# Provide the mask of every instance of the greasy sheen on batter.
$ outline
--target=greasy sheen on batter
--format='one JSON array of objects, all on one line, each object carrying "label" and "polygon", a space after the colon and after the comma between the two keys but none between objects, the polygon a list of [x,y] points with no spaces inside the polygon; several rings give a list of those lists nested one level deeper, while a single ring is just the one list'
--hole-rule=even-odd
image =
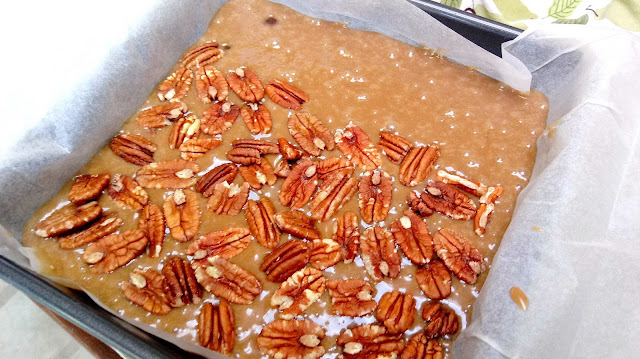
[{"label": "greasy sheen on batter", "polygon": [[[486,184],[500,184],[504,189],[484,235],[480,237],[474,234],[472,221],[452,220],[438,213],[424,219],[432,236],[441,228],[450,228],[464,235],[481,253],[488,268],[511,218],[517,195],[528,183],[536,151],[535,141],[543,130],[547,115],[547,99],[540,93],[522,94],[469,68],[451,62],[431,50],[414,47],[376,33],[349,29],[345,25],[307,17],[281,5],[257,0],[234,0],[223,6],[215,16],[205,34],[195,45],[217,40],[225,55],[213,65],[224,74],[241,66],[251,68],[265,85],[275,79],[290,82],[310,96],[303,108],[318,118],[333,132],[352,122],[363,129],[375,145],[381,129],[396,131],[413,143],[438,144],[441,155],[429,178],[439,169],[456,170]],[[23,231],[23,244],[34,249],[44,275],[71,279],[118,313],[154,326],[197,344],[197,318],[201,305],[192,304],[173,310],[165,316],[152,315],[127,300],[118,286],[134,268],[160,269],[165,259],[173,254],[185,253],[189,243],[178,243],[167,233],[160,257],[152,258],[144,253],[124,267],[107,274],[93,274],[82,259],[83,249],[61,250],[55,240],[36,237],[33,229],[44,216],[67,202],[72,179],[60,193],[36,212]],[[251,272],[262,282],[263,292],[251,305],[232,305],[236,320],[235,357],[252,358],[261,357],[256,341],[263,325],[278,318],[277,309],[269,307],[269,300],[279,284],[268,281],[258,267],[269,250],[254,241],[239,255],[231,259]],[[405,335],[407,339],[426,325],[420,314],[426,299],[415,281],[416,266],[403,256],[401,274],[394,280],[370,281],[360,258],[351,264],[340,263],[323,272],[327,279],[364,278],[374,284],[374,298],[377,302],[386,291],[399,290],[412,294],[416,300],[416,319]],[[327,290],[303,315],[325,328],[327,337],[322,342],[330,355],[341,352],[334,342],[341,330],[354,323],[374,323],[374,314],[356,320],[330,315],[331,303]],[[467,326],[473,304],[488,274],[485,269],[473,285],[462,283],[453,275],[453,293],[443,301],[461,317],[461,331]],[[133,176],[140,167],[123,161],[105,145],[78,174],[97,174],[106,172]],[[154,161],[179,159],[180,151],[166,147],[171,126],[153,130],[143,128],[135,122],[139,110],[122,127],[123,132],[141,135],[158,145]],[[241,138],[255,138],[240,118],[222,136],[223,144],[195,161],[203,172],[225,161],[232,141]],[[407,209],[406,195],[413,189],[422,191],[426,181],[411,189],[398,182],[398,166],[383,156],[382,168],[394,178],[392,208],[384,224],[388,226]],[[198,194],[202,216],[197,236],[234,226],[248,227],[244,215],[232,216],[217,215],[206,207],[206,199]],[[263,103],[271,113],[273,128],[270,134],[258,136],[274,142],[281,136],[293,142],[286,125],[290,111],[275,104],[266,97]],[[113,213],[125,221],[119,232],[137,228],[138,213],[121,207],[104,193],[98,201],[106,213]],[[285,209],[277,199],[283,179],[252,193],[250,199],[266,196],[271,198],[278,212]],[[193,84],[184,100],[192,113],[199,117],[211,105],[201,103]],[[146,189],[152,203],[161,206],[172,190]],[[331,238],[335,218],[318,225],[323,238]],[[356,194],[334,217],[340,216],[347,211],[359,213]],[[160,104],[155,88],[140,109]],[[441,340],[447,353],[455,336]],[[243,102],[230,91],[229,100],[240,106]],[[205,291],[203,300],[215,302],[215,298]],[[326,156],[341,156],[340,151],[322,152]],[[267,159],[272,163],[277,156],[269,155]],[[243,179],[238,175],[235,182],[241,184]],[[362,170],[356,169],[356,179]]]}]

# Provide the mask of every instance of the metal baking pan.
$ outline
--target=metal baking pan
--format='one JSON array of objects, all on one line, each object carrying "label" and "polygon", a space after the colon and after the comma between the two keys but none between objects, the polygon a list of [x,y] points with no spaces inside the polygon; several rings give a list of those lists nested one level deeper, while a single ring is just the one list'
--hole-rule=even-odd
[{"label": "metal baking pan", "polygon": [[[0,277],[38,302],[113,348],[128,358],[191,358],[195,355],[183,351],[172,344],[148,334],[103,310],[99,307],[84,293],[71,290],[55,283],[29,270],[23,268],[0,255]],[[426,0],[407,0],[442,23],[488,51],[500,56],[502,43],[513,39],[520,34],[521,30],[480,17],[473,14],[451,8]]]}]

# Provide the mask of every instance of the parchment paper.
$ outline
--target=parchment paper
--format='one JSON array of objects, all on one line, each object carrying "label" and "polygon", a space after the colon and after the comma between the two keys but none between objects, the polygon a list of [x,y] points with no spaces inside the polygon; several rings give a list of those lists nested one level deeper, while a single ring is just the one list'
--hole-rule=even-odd
[{"label": "parchment paper", "polygon": [[[346,23],[351,27],[377,31],[409,43],[437,49],[451,59],[476,68],[520,90],[527,91],[533,72],[533,87],[549,96],[551,135],[540,137],[536,164],[529,186],[521,193],[512,222],[495,257],[491,271],[475,305],[472,323],[459,337],[453,348],[455,358],[533,358],[632,357],[640,353],[640,309],[636,304],[640,295],[640,187],[635,179],[640,175],[640,105],[636,99],[640,91],[640,41],[637,36],[608,26],[556,25],[529,31],[505,47],[504,61],[468,42],[404,0],[350,1],[324,0],[302,1],[279,1],[309,15]],[[117,0],[91,8],[73,7],[74,13],[60,5],[50,10],[55,14],[32,24],[64,50],[48,52],[50,63],[67,65],[71,72],[63,77],[54,66],[50,71],[19,71],[21,81],[27,84],[47,84],[48,96],[38,101],[33,92],[13,93],[7,118],[23,122],[9,127],[0,136],[0,223],[10,232],[0,231],[0,253],[27,265],[16,241],[26,220],[105,144],[177,60],[182,52],[199,37],[223,1],[139,2]],[[220,356],[152,328],[131,322],[186,349],[211,357]],[[58,36],[56,24],[72,22],[79,16],[93,16],[92,21],[83,21],[77,36]],[[530,309],[524,313],[509,299],[509,287],[520,286],[530,299]],[[34,52],[27,41],[16,53]],[[541,232],[532,231],[532,225],[542,228]]]}]

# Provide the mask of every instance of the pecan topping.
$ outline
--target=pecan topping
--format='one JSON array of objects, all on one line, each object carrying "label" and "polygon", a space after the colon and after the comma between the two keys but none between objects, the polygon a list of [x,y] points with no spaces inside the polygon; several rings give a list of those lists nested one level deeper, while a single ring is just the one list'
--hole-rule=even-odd
[{"label": "pecan topping", "polygon": [[262,352],[272,358],[286,358],[317,359],[323,356],[325,352],[324,347],[320,344],[325,335],[324,329],[310,320],[276,320],[264,326],[257,340],[258,346]]},{"label": "pecan topping", "polygon": [[260,293],[262,289],[260,281],[247,270],[230,262],[226,259],[218,257],[208,257],[207,259],[194,262],[193,266],[197,280],[207,291],[220,298],[236,304],[250,304]]},{"label": "pecan topping", "polygon": [[389,333],[385,327],[377,324],[363,324],[352,328],[343,330],[337,339],[337,345],[342,346],[342,352],[344,359],[379,358],[396,358],[403,349],[405,345],[402,333],[396,334]]},{"label": "pecan topping", "polygon": [[380,131],[380,138],[379,145],[383,152],[392,162],[397,163],[401,163],[411,147],[411,143],[406,139],[400,136],[387,131]]},{"label": "pecan topping", "polygon": [[127,162],[142,166],[153,162],[153,155],[156,150],[156,146],[150,141],[141,136],[132,134],[121,134],[114,137],[110,143],[109,146],[113,153],[120,157]]},{"label": "pecan topping", "polygon": [[471,199],[455,187],[436,181],[429,181],[425,189],[425,192],[421,194],[420,199],[431,210],[436,211],[454,219],[467,220],[472,219],[476,213],[476,205]]},{"label": "pecan topping", "polygon": [[225,101],[228,95],[228,91],[229,89],[228,84],[223,74],[213,66],[201,66],[196,71],[196,80],[195,84],[198,95],[202,102],[206,104],[215,101]]},{"label": "pecan topping", "polygon": [[144,233],[149,240],[149,244],[148,255],[151,257],[158,257],[162,249],[165,233],[165,222],[163,214],[160,208],[154,204],[146,205],[140,215],[140,218],[138,224],[138,229]]},{"label": "pecan topping", "polygon": [[423,308],[422,315],[427,324],[424,331],[427,338],[435,338],[451,334],[455,334],[458,330],[459,325],[457,316],[454,311],[449,308],[444,306],[440,302],[434,301],[427,302]]},{"label": "pecan topping", "polygon": [[381,222],[385,220],[391,208],[392,192],[393,191],[391,178],[388,173],[381,170],[375,170],[372,172],[365,172],[359,183],[359,191],[358,202],[361,214],[363,219],[366,223]]},{"label": "pecan topping", "polygon": [[433,238],[436,252],[439,258],[443,261],[447,268],[457,276],[461,280],[469,284],[474,284],[478,275],[482,270],[482,255],[477,249],[460,234],[448,229],[441,229]]},{"label": "pecan topping", "polygon": [[222,142],[222,138],[196,138],[187,140],[180,145],[179,149],[181,152],[181,158],[190,161],[195,160],[201,157],[211,150],[219,146]]},{"label": "pecan topping", "polygon": [[404,216],[395,221],[391,225],[391,231],[396,242],[407,258],[417,265],[422,265],[432,260],[434,252],[433,241],[426,225],[422,218],[411,211],[408,210],[404,212]]},{"label": "pecan topping", "polygon": [[319,156],[322,150],[327,150],[332,151],[335,147],[334,139],[329,130],[314,116],[309,113],[296,113],[289,116],[288,123],[288,128],[290,133],[303,150],[314,156]]},{"label": "pecan topping", "polygon": [[97,199],[109,183],[110,177],[108,173],[97,175],[84,175],[77,177],[70,190],[68,198],[73,203],[77,205],[81,205],[95,199]]},{"label": "pecan topping", "polygon": [[310,251],[306,242],[298,240],[292,240],[284,243],[265,256],[263,262],[260,266],[260,270],[264,272],[268,280],[274,282],[282,282],[299,270],[305,267],[310,257]]},{"label": "pecan topping", "polygon": [[178,69],[164,80],[158,87],[158,98],[162,101],[174,99],[174,98],[179,100],[183,98],[187,93],[191,84],[193,72],[189,69],[183,67]]},{"label": "pecan topping", "polygon": [[381,280],[383,277],[396,278],[399,274],[401,267],[401,260],[391,234],[386,228],[377,226],[367,228],[362,235],[360,241],[361,256],[368,274],[375,280]]},{"label": "pecan topping", "polygon": [[299,315],[318,299],[326,289],[325,281],[327,281],[318,269],[307,267],[296,272],[280,285],[271,298],[271,306],[278,307],[281,312],[281,319],[292,319]]},{"label": "pecan topping", "polygon": [[341,157],[330,157],[317,162],[317,168],[318,178],[323,181],[326,181],[334,178],[349,177],[354,173],[355,169],[353,163],[349,159]]},{"label": "pecan topping", "polygon": [[116,231],[123,223],[122,219],[119,218],[112,214],[100,218],[88,227],[80,231],[59,238],[58,243],[61,249],[69,250],[78,248],[86,244],[95,242],[99,239]]},{"label": "pecan topping", "polygon": [[159,315],[164,315],[170,312],[172,309],[165,294],[170,290],[164,276],[156,271],[151,269],[144,270],[134,269],[130,274],[130,281],[126,282],[121,282],[120,286],[123,291],[125,296],[133,303],[141,307],[151,313]]},{"label": "pecan topping", "polygon": [[243,119],[247,127],[252,134],[266,134],[270,132],[272,128],[272,121],[270,113],[266,106],[259,103],[249,103],[241,108],[240,107],[240,112]]},{"label": "pecan topping", "polygon": [[281,233],[278,227],[275,223],[274,217],[275,213],[275,209],[271,201],[267,197],[263,197],[258,201],[249,200],[245,212],[246,219],[252,234],[262,246],[271,249],[275,248],[280,240]]},{"label": "pecan topping", "polygon": [[331,239],[316,239],[310,242],[311,255],[310,260],[310,264],[316,269],[323,270],[332,266],[339,262],[342,258],[342,251],[339,243]]},{"label": "pecan topping", "polygon": [[476,196],[480,197],[486,193],[488,188],[485,185],[478,181],[471,179],[455,174],[451,174],[443,170],[438,170],[436,174],[438,180],[444,183],[452,185],[466,192]]},{"label": "pecan topping", "polygon": [[277,177],[283,178],[287,178],[291,172],[291,167],[288,161],[284,160],[280,160],[275,164],[274,173]]},{"label": "pecan topping", "polygon": [[218,42],[209,42],[201,45],[185,53],[180,60],[183,67],[191,69],[195,67],[203,67],[207,65],[211,64],[219,60],[223,55],[223,51],[217,47],[219,47]]},{"label": "pecan topping", "polygon": [[369,283],[362,279],[349,279],[345,280],[328,280],[326,284],[331,297],[332,305],[331,314],[336,315],[354,317],[361,317],[370,314],[376,309],[377,305],[373,297],[373,288]]},{"label": "pecan topping", "polygon": [[202,176],[195,186],[195,190],[200,193],[205,197],[210,197],[213,193],[216,185],[223,182],[232,183],[237,175],[239,170],[235,164],[231,163],[225,163],[215,167]]},{"label": "pecan topping", "polygon": [[154,162],[142,167],[136,174],[136,181],[143,187],[161,189],[159,188],[172,189],[177,189],[190,187],[196,183],[196,174],[199,170],[198,165],[192,162],[183,160],[171,160],[169,161]]},{"label": "pecan topping", "polygon": [[428,298],[435,300],[439,300],[447,298],[451,293],[451,276],[448,270],[442,261],[436,259],[428,263],[423,267],[417,269],[415,277],[420,288]]},{"label": "pecan topping", "polygon": [[261,101],[264,96],[264,89],[263,85],[256,74],[249,68],[242,67],[235,70],[236,71],[231,71],[227,77],[230,88],[245,102],[255,103]]},{"label": "pecan topping", "polygon": [[200,287],[197,281],[193,270],[188,262],[178,257],[170,257],[165,263],[162,269],[162,273],[165,277],[170,290],[165,293],[172,307],[181,307],[187,304],[192,303],[197,304],[201,302],[202,292]]},{"label": "pecan topping", "polygon": [[310,218],[304,213],[300,211],[282,211],[274,215],[274,221],[283,232],[288,233],[294,236],[305,239],[312,240],[321,238],[320,232],[316,228],[314,220]]},{"label": "pecan topping", "polygon": [[169,148],[173,149],[177,149],[184,143],[189,140],[198,138],[200,132],[201,122],[202,121],[193,115],[189,115],[186,117],[184,117],[177,121],[172,128],[169,138]]},{"label": "pecan topping", "polygon": [[239,114],[239,108],[235,105],[229,102],[219,102],[212,105],[203,113],[201,121],[202,132],[208,135],[217,135],[221,134],[230,128],[236,120]]},{"label": "pecan topping", "polygon": [[435,144],[430,146],[416,146],[412,147],[402,161],[400,166],[399,177],[401,183],[406,186],[412,187],[417,185],[426,178],[439,156],[439,149]]},{"label": "pecan topping", "polygon": [[230,355],[234,349],[236,335],[235,330],[235,317],[232,309],[227,301],[221,300],[219,305],[215,306],[208,302],[203,304],[201,311],[198,317],[198,335],[200,345],[204,347],[221,353],[226,355]]},{"label": "pecan topping", "polygon": [[112,199],[124,206],[129,207],[135,210],[141,210],[149,201],[149,197],[145,190],[134,180],[127,176],[119,174],[117,174],[112,177],[111,183],[107,190],[107,192]]},{"label": "pecan topping", "polygon": [[262,140],[244,139],[239,140],[234,140],[232,143],[233,148],[242,148],[255,149],[259,151],[260,155],[273,154],[279,154],[279,149],[277,144],[268,141]]},{"label": "pecan topping", "polygon": [[225,181],[221,183],[218,183],[215,187],[212,195],[207,202],[207,208],[208,208],[218,214],[234,216],[240,213],[247,201],[249,194],[249,184],[245,182],[240,186],[234,183],[230,184]]},{"label": "pecan topping", "polygon": [[421,331],[412,336],[402,353],[400,359],[444,359],[444,351],[437,339],[429,339],[422,330]]},{"label": "pecan topping", "polygon": [[253,239],[248,229],[240,227],[233,227],[222,230],[211,232],[199,238],[190,244],[186,253],[193,256],[196,260],[212,256],[218,256],[227,259],[231,258],[241,253],[250,243]]},{"label": "pecan topping", "polygon": [[485,194],[480,198],[480,206],[478,210],[474,219],[474,232],[481,237],[484,233],[487,225],[489,221],[490,217],[493,212],[495,208],[495,202],[500,195],[501,195],[503,191],[503,187],[499,186],[494,187],[488,187]]},{"label": "pecan topping", "polygon": [[401,334],[413,325],[415,313],[415,299],[409,294],[402,293],[397,291],[384,293],[379,302],[376,314],[376,319],[384,325],[390,334]]},{"label": "pecan topping", "polygon": [[341,178],[336,177],[322,182],[310,205],[312,216],[312,218],[321,221],[327,221],[346,203],[350,200],[357,190],[357,179],[350,177],[343,177]]},{"label": "pecan topping", "polygon": [[342,251],[345,263],[349,263],[353,261],[357,255],[360,241],[360,235],[358,223],[358,217],[352,212],[347,212],[342,216],[338,217],[335,231],[333,237],[334,240],[340,244]]},{"label": "pecan topping", "polygon": [[317,165],[311,161],[306,160],[299,163],[292,169],[290,174],[285,180],[281,187],[279,198],[282,205],[291,207],[293,209],[298,209],[306,205],[315,191],[318,183],[317,174]]},{"label": "pecan topping", "polygon": [[297,160],[301,158],[304,153],[298,149],[288,141],[284,138],[280,137],[282,138],[278,138],[278,143],[279,151],[283,158],[288,161],[292,161]]},{"label": "pecan topping", "polygon": [[307,94],[293,86],[285,82],[282,82],[278,80],[274,80],[268,84],[265,90],[266,93],[271,100],[282,107],[295,110],[301,110],[303,103],[307,102],[309,98]]},{"label": "pecan topping", "polygon": [[136,120],[138,124],[147,128],[161,128],[170,124],[172,120],[182,117],[187,111],[187,105],[180,101],[171,101],[171,102],[154,106],[145,110],[141,111]]},{"label": "pecan topping", "polygon": [[433,215],[434,211],[430,208],[427,205],[419,196],[417,193],[413,191],[408,194],[408,203],[411,210],[417,213],[423,217],[427,217]]},{"label": "pecan topping", "polygon": [[339,150],[343,153],[358,166],[366,170],[372,170],[382,165],[380,154],[369,138],[366,133],[362,131],[359,127],[350,123],[344,130],[338,130],[335,135],[335,141]]},{"label": "pecan topping", "polygon": [[259,150],[254,148],[238,147],[233,147],[227,154],[227,158],[231,161],[242,165],[246,165],[259,164],[261,161],[261,155]]},{"label": "pecan topping", "polygon": [[166,224],[170,231],[172,237],[179,242],[185,242],[194,238],[200,226],[200,210],[197,196],[194,191],[178,189],[166,199],[163,208],[166,220]]},{"label": "pecan topping", "polygon": [[64,234],[81,227],[93,221],[100,216],[102,212],[102,208],[94,201],[78,207],[71,204],[63,207],[55,211],[41,221],[35,228],[35,235],[45,238]]},{"label": "pecan topping", "polygon": [[142,253],[147,245],[148,239],[141,230],[129,230],[119,234],[112,234],[102,238],[88,246],[85,250],[83,256],[84,261],[89,264],[94,266],[90,269],[95,273],[105,273],[110,272],[125,265]]}]

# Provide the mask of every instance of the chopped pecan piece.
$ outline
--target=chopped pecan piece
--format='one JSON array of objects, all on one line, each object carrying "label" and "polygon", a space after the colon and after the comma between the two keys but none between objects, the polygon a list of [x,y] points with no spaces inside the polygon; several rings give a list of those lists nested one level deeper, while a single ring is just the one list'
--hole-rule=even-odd
[{"label": "chopped pecan piece", "polygon": [[252,134],[266,134],[270,132],[272,128],[272,121],[270,113],[266,106],[259,103],[249,103],[241,108],[240,107],[240,112],[243,119],[247,127]]},{"label": "chopped pecan piece", "polygon": [[293,169],[282,185],[280,190],[279,199],[282,205],[291,207],[293,209],[298,209],[307,204],[315,191],[318,183],[317,174],[317,165],[311,161],[306,160],[297,164]]},{"label": "chopped pecan piece", "polygon": [[235,317],[232,309],[227,301],[221,300],[219,305],[215,306],[208,302],[203,304],[201,311],[198,317],[198,336],[200,345],[204,347],[226,355],[230,355],[234,349],[236,335],[235,330]]},{"label": "chopped pecan piece", "polygon": [[102,238],[88,246],[85,250],[83,256],[84,262],[94,266],[90,269],[95,273],[105,273],[110,272],[125,265],[142,253],[147,245],[148,239],[141,230],[129,230],[119,234],[112,234]]},{"label": "chopped pecan piece", "polygon": [[180,145],[179,149],[181,152],[181,158],[190,161],[195,160],[201,157],[211,150],[219,146],[222,142],[222,138],[196,138],[187,140]]},{"label": "chopped pecan piece", "polygon": [[381,147],[382,151],[392,162],[397,163],[401,163],[411,147],[411,143],[406,139],[400,136],[387,131],[380,131],[380,137],[379,146]]},{"label": "chopped pecan piece", "polygon": [[454,219],[465,220],[470,220],[476,215],[476,206],[472,199],[456,188],[438,181],[429,181],[425,189],[425,192],[421,194],[420,198],[425,205],[432,210],[436,211]]},{"label": "chopped pecan piece", "polygon": [[333,150],[335,146],[334,138],[328,129],[314,116],[309,113],[296,113],[289,116],[288,123],[288,128],[290,133],[303,150],[314,156],[319,156],[322,150]]},{"label": "chopped pecan piece", "polygon": [[279,150],[278,145],[269,141],[262,140],[244,139],[234,140],[232,143],[233,148],[240,148],[255,149],[259,151],[260,155],[273,154],[278,154]]},{"label": "chopped pecan piece", "polygon": [[178,69],[164,80],[158,87],[158,98],[162,101],[174,99],[182,99],[187,93],[191,84],[193,72],[189,69],[183,67]]},{"label": "chopped pecan piece", "polygon": [[201,177],[195,186],[195,190],[200,193],[205,197],[210,197],[213,193],[216,185],[223,182],[232,183],[237,175],[239,170],[235,164],[231,163],[225,163],[215,167]]},{"label": "chopped pecan piece", "polygon": [[379,281],[384,277],[395,278],[398,276],[401,268],[401,260],[391,233],[384,227],[375,226],[367,228],[361,236],[360,243],[361,256],[365,265],[367,272],[374,280]]},{"label": "chopped pecan piece", "polygon": [[489,221],[490,217],[493,212],[495,208],[495,202],[500,195],[501,195],[503,191],[503,187],[499,186],[494,187],[488,187],[485,194],[479,199],[480,206],[475,216],[474,221],[474,232],[481,237],[484,233],[487,225]]},{"label": "chopped pecan piece", "polygon": [[277,177],[283,178],[287,178],[291,172],[291,167],[288,161],[284,160],[280,160],[275,164],[274,173]]},{"label": "chopped pecan piece", "polygon": [[261,163],[261,155],[259,150],[254,148],[238,147],[233,147],[227,154],[227,159],[235,163],[243,165],[248,165],[257,164]]},{"label": "chopped pecan piece", "polygon": [[353,163],[349,159],[341,157],[330,157],[317,162],[317,171],[319,180],[326,181],[334,178],[349,177],[354,173],[355,169]]},{"label": "chopped pecan piece", "polygon": [[239,170],[241,175],[248,184],[254,189],[258,190],[262,189],[263,185],[273,186],[277,180],[277,176],[275,175],[273,167],[270,165],[268,161],[264,160],[259,164],[255,164],[247,166],[240,166]]},{"label": "chopped pecan piece", "polygon": [[299,315],[318,299],[324,292],[326,288],[326,280],[321,271],[311,267],[307,267],[296,272],[280,285],[273,295],[270,302],[271,306],[278,307],[281,312],[281,319],[292,319]]},{"label": "chopped pecan piece", "polygon": [[279,151],[283,158],[288,161],[292,161],[297,160],[301,158],[304,153],[298,149],[288,141],[284,138],[280,137],[282,138],[278,138],[278,143]]},{"label": "chopped pecan piece", "polygon": [[208,208],[218,214],[234,216],[240,213],[247,201],[249,194],[249,184],[245,182],[240,186],[234,183],[230,184],[225,181],[221,183],[218,183],[215,187],[212,195],[207,202],[207,208]]},{"label": "chopped pecan piece", "polygon": [[435,144],[430,146],[416,146],[412,147],[402,161],[400,166],[399,177],[401,183],[406,186],[412,187],[417,185],[426,178],[439,156],[439,149]]},{"label": "chopped pecan piece", "polygon": [[178,149],[184,143],[189,140],[198,138],[200,131],[201,124],[201,120],[194,115],[189,115],[182,118],[176,122],[172,128],[169,138],[169,148],[174,149]]},{"label": "chopped pecan piece", "polygon": [[370,140],[366,133],[357,126],[350,123],[344,130],[338,130],[335,135],[335,142],[339,150],[358,166],[366,170],[372,170],[382,165],[380,154],[375,146]]},{"label": "chopped pecan piece", "polygon": [[217,42],[207,42],[185,53],[180,60],[183,67],[191,69],[195,67],[202,67],[213,63],[219,60],[223,55],[223,50],[219,49],[219,46]]},{"label": "chopped pecan piece", "polygon": [[435,300],[439,300],[447,298],[451,293],[451,276],[448,270],[442,261],[436,259],[428,263],[423,267],[418,268],[416,272],[416,280],[420,288],[428,298]]},{"label": "chopped pecan piece", "polygon": [[459,325],[457,316],[455,312],[449,308],[444,306],[440,302],[434,301],[426,303],[423,308],[422,315],[427,324],[424,331],[427,338],[435,338],[451,334],[455,334],[458,330]]},{"label": "chopped pecan piece", "polygon": [[407,258],[417,265],[422,265],[431,261],[434,253],[433,240],[429,233],[427,226],[421,217],[409,210],[405,210],[404,216],[395,221],[390,225],[393,236],[396,242]]},{"label": "chopped pecan piece", "polygon": [[307,102],[309,98],[307,94],[293,86],[285,82],[282,82],[278,80],[274,80],[268,84],[265,90],[266,93],[271,100],[282,107],[294,110],[301,110],[303,103]]},{"label": "chopped pecan piece", "polygon": [[325,335],[324,329],[310,320],[275,320],[264,327],[257,339],[258,346],[262,352],[272,358],[295,359],[293,358],[308,359],[317,359],[323,356],[325,352],[325,348],[320,344]]},{"label": "chopped pecan piece", "polygon": [[405,345],[402,333],[396,334],[390,334],[384,326],[376,324],[363,324],[352,328],[343,330],[337,339],[337,345],[342,346],[342,355],[344,359],[394,358],[396,358],[403,349]]},{"label": "chopped pecan piece", "polygon": [[488,188],[485,185],[478,181],[464,177],[460,175],[455,174],[451,174],[443,170],[438,170],[436,174],[438,180],[444,183],[452,185],[475,196],[480,197],[486,193]]},{"label": "chopped pecan piece", "polygon": [[435,235],[433,239],[437,255],[443,261],[447,268],[457,276],[461,280],[469,284],[474,284],[478,275],[482,270],[482,255],[477,249],[460,234],[451,230],[443,228]]},{"label": "chopped pecan piece", "polygon": [[163,207],[166,223],[174,240],[181,242],[185,242],[194,238],[200,226],[200,209],[197,196],[194,191],[178,189],[165,200]]},{"label": "chopped pecan piece", "polygon": [[196,174],[199,170],[198,165],[193,162],[182,160],[170,160],[168,161],[154,162],[147,165],[138,170],[136,174],[136,181],[143,187],[161,189],[159,188],[172,189],[177,189],[190,187],[196,183]]},{"label": "chopped pecan piece", "polygon": [[350,263],[354,260],[358,253],[358,249],[360,241],[360,235],[358,223],[358,217],[352,212],[347,212],[342,216],[338,217],[336,225],[336,229],[333,235],[333,239],[340,244],[342,251],[345,263]]},{"label": "chopped pecan piece", "polygon": [[193,263],[192,267],[194,268],[197,281],[202,285],[204,289],[216,296],[236,304],[250,304],[260,293],[262,289],[260,281],[249,271],[239,266],[232,263],[226,259],[218,257],[209,257],[205,260],[200,260]]},{"label": "chopped pecan piece", "polygon": [[244,102],[255,103],[261,101],[264,96],[264,89],[263,85],[256,74],[250,68],[243,67],[230,71],[227,78],[230,87]]},{"label": "chopped pecan piece", "polygon": [[165,263],[162,269],[162,273],[166,278],[169,289],[166,294],[172,307],[181,307],[187,304],[192,303],[197,304],[201,302],[202,298],[202,291],[197,281],[193,270],[188,262],[178,257],[170,257]]},{"label": "chopped pecan piece", "polygon": [[148,256],[152,257],[158,257],[162,249],[165,233],[165,220],[161,209],[156,204],[149,204],[142,210],[138,224],[138,229],[142,231],[147,237],[149,240]]},{"label": "chopped pecan piece", "polygon": [[343,177],[341,178],[335,177],[322,182],[310,204],[312,218],[321,221],[321,222],[329,220],[342,206],[350,200],[357,190],[358,180],[352,177]]},{"label": "chopped pecan piece", "polygon": [[392,192],[393,190],[391,177],[387,172],[380,170],[375,170],[371,172],[366,171],[359,181],[359,191],[358,202],[361,214],[363,219],[366,223],[381,222],[385,220],[391,208]]},{"label": "chopped pecan piece", "polygon": [[274,221],[283,232],[288,233],[297,237],[309,240],[320,239],[321,236],[315,225],[315,220],[311,219],[304,213],[300,211],[282,211],[274,215]]},{"label": "chopped pecan piece", "polygon": [[59,238],[58,243],[61,249],[69,250],[78,248],[86,244],[95,242],[99,239],[116,231],[123,223],[123,220],[112,214],[100,218],[88,227],[80,231]]},{"label": "chopped pecan piece", "polygon": [[336,315],[354,317],[361,317],[371,313],[376,309],[377,304],[373,298],[373,288],[368,282],[362,279],[349,279],[345,280],[328,280],[326,284],[330,294],[332,303],[331,314]]},{"label": "chopped pecan piece", "polygon": [[203,113],[201,121],[202,132],[208,135],[217,135],[221,134],[230,128],[235,122],[239,114],[239,107],[229,102],[219,102],[212,105]]},{"label": "chopped pecan piece", "polygon": [[95,199],[97,199],[109,183],[110,177],[108,173],[97,175],[84,175],[77,177],[70,190],[68,197],[71,202],[77,205],[81,205]]},{"label": "chopped pecan piece", "polygon": [[80,228],[93,221],[101,215],[103,209],[94,201],[80,206],[76,206],[72,204],[63,207],[55,211],[41,221],[35,228],[35,235],[46,238],[67,233],[75,229]]},{"label": "chopped pecan piece", "polygon": [[133,303],[141,307],[151,313],[159,315],[167,315],[172,309],[166,296],[169,290],[165,277],[156,271],[151,269],[141,270],[136,268],[130,274],[130,281],[120,283],[120,287],[123,291],[125,296]]},{"label": "chopped pecan piece", "polygon": [[132,134],[121,134],[114,137],[110,143],[109,146],[113,153],[120,157],[127,162],[142,166],[153,162],[153,157],[156,147],[152,142],[141,136]]},{"label": "chopped pecan piece", "polygon": [[412,336],[402,353],[400,359],[444,359],[444,350],[437,339],[429,339],[422,330],[421,331]]},{"label": "chopped pecan piece", "polygon": [[423,217],[427,217],[433,215],[434,211],[430,208],[427,205],[419,196],[417,193],[413,191],[408,194],[408,203],[411,210],[417,213]]},{"label": "chopped pecan piece", "polygon": [[216,101],[225,101],[228,95],[228,91],[229,89],[228,84],[223,74],[213,66],[201,66],[196,71],[196,80],[195,84],[198,95],[202,102],[206,104]]},{"label": "chopped pecan piece", "polygon": [[186,253],[193,256],[196,260],[212,256],[218,256],[227,259],[234,257],[244,251],[253,239],[249,230],[241,227],[231,227],[224,230],[214,231],[202,236],[190,244]]},{"label": "chopped pecan piece", "polygon": [[297,271],[305,267],[309,260],[310,256],[310,251],[306,242],[298,240],[292,240],[284,243],[265,256],[263,262],[260,266],[260,270],[264,272],[268,280],[274,282],[282,282],[288,278]]},{"label": "chopped pecan piece", "polygon": [[396,291],[386,293],[381,297],[376,314],[376,319],[384,325],[390,334],[401,334],[413,325],[415,313],[415,304],[416,302],[412,295],[403,293]]},{"label": "chopped pecan piece", "polygon": [[311,251],[310,264],[316,269],[323,270],[332,266],[339,262],[342,258],[342,253],[340,244],[333,240],[328,238],[326,239],[316,239],[310,242],[310,247]]},{"label": "chopped pecan piece", "polygon": [[275,216],[275,209],[271,201],[267,197],[263,197],[258,201],[249,200],[245,212],[246,219],[252,234],[262,246],[271,249],[275,248],[280,240],[281,233],[278,227],[275,223],[274,214]]},{"label": "chopped pecan piece", "polygon": [[111,198],[120,204],[126,207],[129,207],[135,210],[141,210],[149,201],[149,197],[145,190],[134,180],[127,176],[119,174],[117,174],[112,177],[111,183],[107,190],[107,192]]},{"label": "chopped pecan piece", "polygon": [[171,102],[154,106],[145,110],[141,111],[136,120],[137,123],[142,126],[148,128],[161,128],[170,124],[172,120],[182,117],[187,111],[187,105],[180,101],[171,101]]}]

